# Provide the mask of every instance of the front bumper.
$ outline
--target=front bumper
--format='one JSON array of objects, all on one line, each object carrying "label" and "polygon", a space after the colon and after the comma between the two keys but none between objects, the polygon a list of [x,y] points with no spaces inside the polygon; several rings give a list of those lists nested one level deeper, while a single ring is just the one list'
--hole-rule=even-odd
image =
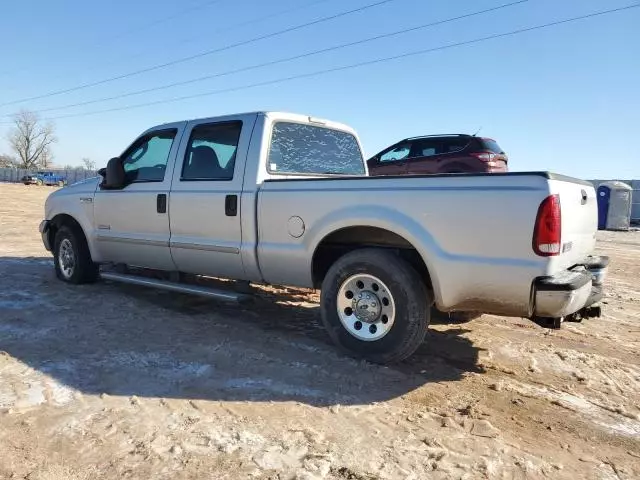
[{"label": "front bumper", "polygon": [[46,250],[51,252],[52,251],[52,247],[49,240],[49,233],[50,223],[48,220],[44,220],[40,223],[39,227],[39,231],[41,235],[44,246]]},{"label": "front bumper", "polygon": [[590,257],[583,265],[577,266],[572,269],[550,277],[539,277],[534,284],[534,317],[561,318],[573,314],[600,301],[603,295],[602,290],[602,283],[606,277],[609,261],[608,257]]}]

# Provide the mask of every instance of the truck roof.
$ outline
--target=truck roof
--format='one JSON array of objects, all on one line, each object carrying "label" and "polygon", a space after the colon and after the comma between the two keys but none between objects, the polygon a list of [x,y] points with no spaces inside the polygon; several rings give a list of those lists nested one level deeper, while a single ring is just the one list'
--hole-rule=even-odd
[{"label": "truck roof", "polygon": [[183,120],[157,125],[148,129],[143,133],[163,128],[169,128],[175,125],[175,123],[187,121],[187,122],[196,121],[200,122],[205,121],[216,122],[230,120],[231,118],[236,119],[243,117],[253,117],[262,115],[273,120],[280,120],[314,124],[334,129],[348,132],[356,136],[355,130],[349,126],[344,124],[312,116],[287,112],[273,111],[252,111],[254,112],[234,113],[211,117],[205,117]]}]

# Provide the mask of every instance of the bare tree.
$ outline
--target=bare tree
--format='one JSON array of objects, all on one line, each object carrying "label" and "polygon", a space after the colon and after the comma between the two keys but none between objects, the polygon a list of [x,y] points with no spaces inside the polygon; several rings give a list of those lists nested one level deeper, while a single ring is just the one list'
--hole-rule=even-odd
[{"label": "bare tree", "polygon": [[54,126],[50,123],[44,123],[36,113],[25,110],[22,110],[14,116],[13,120],[14,126],[8,136],[8,141],[18,158],[20,168],[29,169],[33,169],[41,166],[45,167],[51,161],[52,155],[51,147],[53,143],[57,141],[54,132]]},{"label": "bare tree", "polygon": [[52,165],[53,155],[50,148],[45,148],[40,156],[40,158],[38,162],[38,166],[42,168],[50,168]]},{"label": "bare tree", "polygon": [[13,157],[8,155],[0,154],[0,168],[12,168],[17,166],[18,164],[17,160]]},{"label": "bare tree", "polygon": [[81,159],[86,170],[95,170],[96,166],[96,162],[93,160],[87,157],[85,157]]}]

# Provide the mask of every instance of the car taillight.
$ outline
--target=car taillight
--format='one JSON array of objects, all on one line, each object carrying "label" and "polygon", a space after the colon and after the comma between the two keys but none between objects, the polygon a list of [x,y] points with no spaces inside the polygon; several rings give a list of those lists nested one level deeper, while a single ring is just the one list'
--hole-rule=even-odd
[{"label": "car taillight", "polygon": [[555,194],[547,197],[543,200],[539,207],[535,223],[533,238],[533,249],[536,254],[540,256],[556,256],[560,254],[561,246],[561,212],[559,195]]},{"label": "car taillight", "polygon": [[492,162],[496,156],[496,154],[488,152],[473,152],[475,153],[470,153],[470,155],[484,162]]}]

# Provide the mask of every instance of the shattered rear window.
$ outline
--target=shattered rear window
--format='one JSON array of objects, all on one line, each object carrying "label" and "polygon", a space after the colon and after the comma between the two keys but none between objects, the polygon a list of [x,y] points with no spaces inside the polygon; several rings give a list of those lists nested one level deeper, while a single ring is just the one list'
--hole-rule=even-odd
[{"label": "shattered rear window", "polygon": [[276,122],[273,127],[271,142],[268,159],[268,169],[271,173],[290,174],[306,174],[311,175],[318,174],[361,175],[365,174],[363,158],[356,138],[350,133],[313,125],[285,122]]}]

